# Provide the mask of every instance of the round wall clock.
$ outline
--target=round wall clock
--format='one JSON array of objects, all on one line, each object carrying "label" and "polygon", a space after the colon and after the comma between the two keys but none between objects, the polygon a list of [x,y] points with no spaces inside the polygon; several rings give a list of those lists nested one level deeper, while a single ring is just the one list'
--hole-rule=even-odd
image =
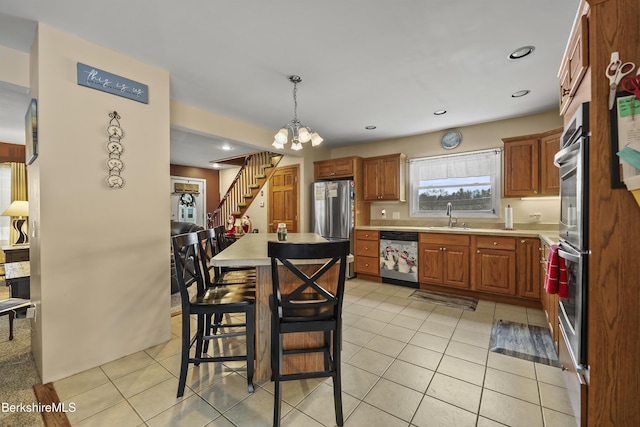
[{"label": "round wall clock", "polygon": [[457,147],[461,143],[462,137],[461,133],[456,130],[449,130],[442,136],[441,140],[441,144],[443,148],[448,149],[453,149]]}]

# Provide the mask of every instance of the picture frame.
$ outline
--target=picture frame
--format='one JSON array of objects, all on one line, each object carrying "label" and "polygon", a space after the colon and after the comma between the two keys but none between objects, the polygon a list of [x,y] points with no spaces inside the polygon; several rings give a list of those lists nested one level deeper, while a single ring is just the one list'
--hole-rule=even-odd
[{"label": "picture frame", "polygon": [[[635,106],[638,102],[633,93],[622,91],[617,92],[613,107],[610,111],[610,158],[611,180],[611,188],[615,189],[620,188],[626,188],[621,171],[622,171],[622,162],[617,154],[621,149],[625,147],[626,143],[621,140],[620,130],[621,124],[624,119],[621,114],[618,108],[619,103],[633,103]],[[637,113],[640,118],[640,109],[638,109]]]},{"label": "picture frame", "polygon": [[25,164],[30,165],[34,162],[38,155],[37,119],[37,99],[32,98],[25,116],[25,134],[26,138],[25,143]]}]

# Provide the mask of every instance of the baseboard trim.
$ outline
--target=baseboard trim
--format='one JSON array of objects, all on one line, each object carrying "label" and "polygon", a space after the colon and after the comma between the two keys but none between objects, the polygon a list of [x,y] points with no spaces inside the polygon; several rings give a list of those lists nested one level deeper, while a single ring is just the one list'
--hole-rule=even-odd
[{"label": "baseboard trim", "polygon": [[[58,405],[60,401],[52,382],[46,384],[37,384],[33,386],[33,390],[40,405]],[[41,414],[46,427],[70,427],[71,425],[66,415],[66,413],[62,412],[42,411]]]}]

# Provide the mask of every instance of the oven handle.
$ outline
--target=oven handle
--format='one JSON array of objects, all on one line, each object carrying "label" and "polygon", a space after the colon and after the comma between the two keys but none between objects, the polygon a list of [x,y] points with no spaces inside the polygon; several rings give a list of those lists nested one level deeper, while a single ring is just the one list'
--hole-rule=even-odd
[{"label": "oven handle", "polygon": [[573,262],[579,262],[580,258],[579,254],[578,256],[560,249],[558,249],[558,255],[563,258]]},{"label": "oven handle", "polygon": [[579,149],[581,144],[577,143],[573,143],[557,152],[554,157],[554,165],[558,167],[562,166],[563,164],[567,163],[567,160],[573,158],[573,152]]}]

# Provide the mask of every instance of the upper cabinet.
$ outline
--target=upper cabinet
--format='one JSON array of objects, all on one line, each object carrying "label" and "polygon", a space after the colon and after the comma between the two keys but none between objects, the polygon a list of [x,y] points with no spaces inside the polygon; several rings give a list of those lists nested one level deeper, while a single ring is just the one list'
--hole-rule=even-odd
[{"label": "upper cabinet", "polygon": [[357,167],[357,162],[362,159],[359,157],[347,157],[341,158],[314,162],[314,181],[323,180],[345,178],[354,178]]},{"label": "upper cabinet", "polygon": [[363,160],[364,192],[364,200],[369,201],[406,201],[405,179],[406,171],[406,154],[393,154],[389,155],[366,158]]},{"label": "upper cabinet", "polygon": [[553,163],[553,156],[559,151],[562,128],[540,134],[534,134],[503,139],[504,145],[504,197],[508,198],[515,197],[540,196],[559,195],[559,170]]},{"label": "upper cabinet", "polygon": [[589,7],[588,3],[584,2],[581,8],[581,14],[578,15],[561,64],[558,77],[560,86],[559,90],[560,106],[560,114],[564,115],[572,102],[575,96],[581,81],[585,74],[589,65],[589,48],[588,44],[589,38]]}]

